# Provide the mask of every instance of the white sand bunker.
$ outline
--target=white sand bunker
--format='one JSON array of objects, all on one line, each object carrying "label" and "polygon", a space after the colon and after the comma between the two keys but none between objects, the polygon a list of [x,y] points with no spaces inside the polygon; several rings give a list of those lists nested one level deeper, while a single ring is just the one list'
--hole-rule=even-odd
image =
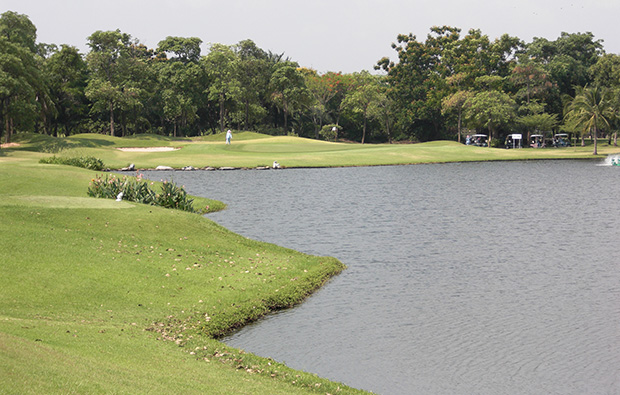
[{"label": "white sand bunker", "polygon": [[127,147],[123,148],[116,148],[119,150],[129,152],[161,152],[178,150],[181,148],[171,147]]}]

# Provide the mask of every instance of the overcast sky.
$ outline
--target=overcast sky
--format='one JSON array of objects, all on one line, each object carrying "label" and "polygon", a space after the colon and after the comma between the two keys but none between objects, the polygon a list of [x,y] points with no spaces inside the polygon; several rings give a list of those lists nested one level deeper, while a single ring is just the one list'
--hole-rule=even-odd
[{"label": "overcast sky", "polygon": [[152,49],[167,36],[197,37],[203,40],[203,55],[207,53],[209,43],[235,44],[242,40],[251,39],[262,49],[286,56],[303,66],[313,68],[320,72],[333,71],[352,72],[372,69],[378,60],[385,56],[395,59],[397,54],[391,47],[398,34],[412,33],[423,42],[431,27],[445,25],[461,28],[463,36],[470,28],[479,29],[493,40],[505,33],[529,42],[536,36],[554,40],[563,32],[574,33],[592,32],[596,39],[602,39],[606,52],[620,54],[620,0],[378,0],[102,0],[0,0],[0,12],[13,11],[27,15],[37,28],[37,42],[74,45],[84,53],[88,52],[87,37],[97,30],[122,30]]}]

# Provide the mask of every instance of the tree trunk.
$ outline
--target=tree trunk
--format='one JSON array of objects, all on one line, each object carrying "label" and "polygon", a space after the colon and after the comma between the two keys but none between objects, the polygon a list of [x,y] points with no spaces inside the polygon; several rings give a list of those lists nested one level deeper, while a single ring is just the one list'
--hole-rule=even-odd
[{"label": "tree trunk", "polygon": [[392,144],[391,132],[390,127],[389,116],[386,115],[385,119],[385,123],[388,140],[388,143],[391,144]]},{"label": "tree trunk", "polygon": [[113,108],[113,104],[111,101],[110,106],[110,134],[113,138],[114,134],[114,117]]},{"label": "tree trunk", "polygon": [[220,130],[223,134],[224,130],[224,100],[223,95],[220,95],[220,112],[219,116],[220,120]]},{"label": "tree trunk", "polygon": [[367,123],[367,118],[365,112],[364,114],[363,132],[361,143],[362,144],[364,144],[365,140],[366,131]]},{"label": "tree trunk", "polygon": [[286,101],[283,100],[283,104],[284,122],[284,134],[286,135],[288,131],[288,109]]},{"label": "tree trunk", "polygon": [[7,113],[5,120],[5,132],[6,134],[5,139],[5,143],[10,143],[10,128],[9,117]]},{"label": "tree trunk", "polygon": [[9,112],[9,106],[10,98],[7,98],[4,102],[5,125],[5,143],[8,143],[7,144],[11,142],[12,129],[12,125],[11,118]]},{"label": "tree trunk", "polygon": [[594,128],[593,133],[594,146],[594,150],[593,155],[597,155],[597,130],[598,129]]},{"label": "tree trunk", "polygon": [[459,108],[458,113],[457,138],[459,143],[461,143],[461,136],[462,118],[462,110],[463,109]]},{"label": "tree trunk", "polygon": [[7,136],[7,143],[10,143],[11,141],[12,136],[14,132],[14,121],[12,117],[10,117],[9,120],[9,124]]},{"label": "tree trunk", "polygon": [[244,126],[246,130],[250,130],[249,127],[249,100],[246,100],[245,103],[245,122]]}]

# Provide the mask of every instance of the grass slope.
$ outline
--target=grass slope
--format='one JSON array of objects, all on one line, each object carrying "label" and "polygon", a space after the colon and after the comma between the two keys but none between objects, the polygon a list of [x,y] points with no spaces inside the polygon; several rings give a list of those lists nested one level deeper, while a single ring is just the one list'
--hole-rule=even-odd
[{"label": "grass slope", "polygon": [[38,153],[3,150],[0,154],[0,266],[0,392],[9,394],[72,393],[240,393],[253,394],[328,393],[354,393],[358,391],[228,347],[215,340],[217,336],[275,309],[290,306],[297,303],[343,268],[340,262],[332,258],[310,256],[269,244],[252,241],[232,233],[209,220],[194,214],[125,202],[85,197],[86,189],[94,173],[83,169],[37,163]]},{"label": "grass slope", "polygon": [[[579,159],[594,158],[591,146],[579,147],[535,149],[497,149],[467,146],[451,141],[438,141],[419,144],[349,144],[328,142],[287,136],[268,136],[249,132],[235,133],[232,145],[224,145],[224,137],[220,135],[189,139],[185,138],[175,139],[166,137],[145,135],[129,138],[122,138],[99,135],[78,135],[60,139],[37,135],[24,135],[17,140],[22,143],[21,149],[41,152],[52,149],[61,150],[60,155],[78,156],[85,155],[100,158],[111,168],[121,168],[133,163],[139,168],[153,168],[163,165],[179,168],[190,166],[198,168],[207,167],[249,167],[268,166],[277,160],[283,167],[316,167],[361,166],[472,161],[549,159]],[[125,152],[115,149],[121,147],[146,147],[150,146],[172,146],[180,149],[166,152]],[[599,157],[620,152],[620,148],[599,143]]]}]

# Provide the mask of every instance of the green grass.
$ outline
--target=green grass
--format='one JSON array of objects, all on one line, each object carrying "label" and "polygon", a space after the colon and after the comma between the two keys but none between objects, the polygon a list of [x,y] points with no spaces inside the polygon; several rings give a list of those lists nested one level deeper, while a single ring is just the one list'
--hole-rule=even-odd
[{"label": "green grass", "polygon": [[268,394],[313,393],[359,393],[354,389],[288,368],[274,361],[230,348],[217,341],[217,337],[272,310],[294,305],[342,269],[342,264],[333,258],[310,256],[270,244],[256,242],[235,234],[198,215],[132,203],[86,197],[86,188],[94,173],[85,169],[37,163],[41,153],[6,150],[0,157],[0,232],[2,236],[0,290],[0,393],[17,394],[66,393],[260,393]]},{"label": "green grass", "polygon": [[[145,135],[128,138],[122,138],[97,135],[80,135],[55,140],[37,135],[25,135],[18,140],[23,144],[19,149],[43,152],[50,146],[63,147],[60,155],[75,156],[90,156],[102,159],[109,168],[121,168],[133,163],[138,168],[153,168],[162,165],[178,168],[192,166],[197,168],[210,167],[248,167],[269,166],[276,160],[284,167],[318,167],[363,166],[471,161],[549,159],[577,159],[594,158],[591,146],[581,147],[533,149],[529,148],[508,150],[467,146],[452,141],[439,141],[417,144],[354,144],[336,143],[286,136],[269,136],[247,132],[235,133],[232,145],[224,145],[224,138],[221,134],[189,139],[175,139],[166,137]],[[146,147],[152,146],[170,146],[179,150],[164,152],[124,152],[117,149],[123,147]],[[620,152],[620,148],[611,146],[601,141],[599,145],[599,157]]]}]

